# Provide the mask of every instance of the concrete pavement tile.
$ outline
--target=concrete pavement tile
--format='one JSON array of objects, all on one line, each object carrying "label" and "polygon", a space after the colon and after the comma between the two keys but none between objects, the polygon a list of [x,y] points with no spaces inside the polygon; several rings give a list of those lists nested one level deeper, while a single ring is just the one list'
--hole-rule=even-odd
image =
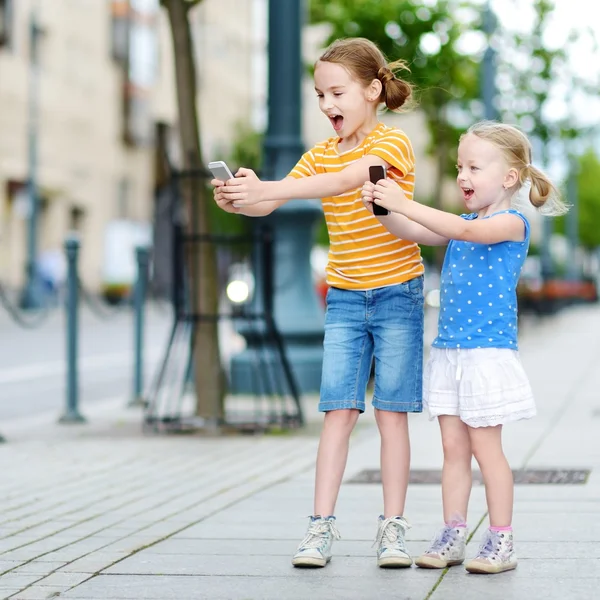
[{"label": "concrete pavement tile", "polygon": [[[298,573],[291,565],[291,555],[283,556],[271,556],[266,561],[264,556],[252,555],[233,558],[221,555],[217,556],[209,555],[198,556],[180,555],[146,555],[141,552],[107,569],[103,574],[140,575],[198,575],[215,577],[234,576],[293,577]],[[357,573],[361,570],[368,570],[369,565],[364,558],[347,558],[339,559],[334,557],[327,570],[333,575]]]},{"label": "concrete pavement tile", "polygon": [[384,597],[392,597],[396,600],[420,600],[426,596],[439,577],[439,573],[431,571],[417,573],[415,569],[395,571],[378,570],[375,566],[366,569],[362,575],[335,573],[333,564],[324,569],[308,571],[292,570],[294,577],[209,577],[187,576],[170,577],[119,575],[100,575],[60,596],[72,600],[94,600],[99,599],[126,600],[183,600],[283,600],[307,600],[374,600]]},{"label": "concrete pavement tile", "polygon": [[90,578],[91,574],[83,573],[59,572],[55,572],[50,574],[35,585],[42,586],[61,587],[65,589],[75,586]]},{"label": "concrete pavement tile", "polygon": [[24,561],[23,561],[0,560],[0,574],[6,572],[11,571],[22,566],[27,563]]},{"label": "concrete pavement tile", "polygon": [[[100,547],[93,550],[109,553],[124,553],[129,554],[154,543],[162,538],[158,536],[135,535],[111,542],[107,539],[101,540],[105,543]],[[83,557],[83,553],[76,557],[75,558]]]},{"label": "concrete pavement tile", "polygon": [[18,560],[22,559],[29,560],[37,558],[52,552],[63,551],[76,547],[80,553],[78,556],[82,554],[79,549],[84,547],[89,548],[95,548],[106,543],[106,540],[88,538],[84,540],[54,536],[54,537],[39,540],[27,545],[10,550],[2,554],[2,557],[9,560]]},{"label": "concrete pavement tile", "polygon": [[[431,600],[481,600],[482,598],[520,600],[591,600],[597,597],[597,591],[600,584],[600,576],[597,568],[594,576],[580,578],[580,572],[576,565],[569,565],[557,573],[553,572],[559,561],[521,561],[517,570],[492,576],[467,574],[461,567],[452,568],[431,596]],[[533,563],[530,567],[527,562]]]},{"label": "concrete pavement tile", "polygon": [[89,573],[97,573],[110,565],[123,559],[131,554],[124,552],[111,552],[99,551],[66,564],[60,569],[60,572]]},{"label": "concrete pavement tile", "polygon": [[24,564],[13,571],[13,573],[22,574],[34,574],[45,575],[64,566],[65,562],[53,561],[41,561],[35,560]]},{"label": "concrete pavement tile", "polygon": [[[219,539],[181,539],[171,538],[144,550],[142,554],[183,554],[200,556],[204,555],[245,556],[283,556],[291,558],[300,540],[247,540]],[[373,554],[369,543],[341,540],[334,543],[334,556],[369,556]]]},{"label": "concrete pavement tile", "polygon": [[570,513],[581,515],[588,515],[588,518],[597,518],[600,514],[600,499],[583,501],[574,498],[573,501],[556,501],[530,500],[525,501],[521,500],[515,503],[515,514],[524,515],[522,516],[535,514],[546,515],[558,515]]},{"label": "concrete pavement tile", "polygon": [[43,575],[27,573],[23,573],[19,574],[12,572],[3,575],[0,579],[0,585],[7,587],[16,587],[23,588],[30,585],[39,580],[43,577]]},{"label": "concrete pavement tile", "polygon": [[517,541],[516,551],[519,559],[556,559],[560,557],[568,560],[581,558],[596,559],[600,559],[600,544],[596,541],[561,541],[558,545],[554,542],[534,542],[530,541],[524,542]]},{"label": "concrete pavement tile", "polygon": [[9,600],[48,600],[54,598],[62,597],[62,594],[65,590],[65,588],[58,586],[38,586],[36,585],[21,591]]},{"label": "concrete pavement tile", "polygon": [[555,541],[591,542],[600,540],[600,520],[593,515],[571,513],[537,514],[533,517],[529,514],[521,514],[517,512],[513,519],[513,526],[515,533],[515,543],[522,541],[546,542]]},{"label": "concrete pavement tile", "polygon": [[36,543],[40,538],[36,536],[24,535],[16,535],[0,539],[0,555],[2,555],[6,552],[30,544]]},{"label": "concrete pavement tile", "polygon": [[[42,556],[46,560],[68,562],[78,559],[107,545],[107,539],[98,539],[88,538],[63,547],[58,547],[56,550],[48,552]],[[23,548],[6,554],[5,557],[11,560],[15,558],[24,558],[28,560],[42,557],[31,552],[27,552],[27,548]]]},{"label": "concrete pavement tile", "polygon": [[552,502],[600,502],[600,485],[595,486],[588,482],[588,484],[575,486],[559,485],[552,486],[548,485],[515,486],[515,504],[518,509],[520,502],[533,501],[531,502],[538,502],[542,505]]}]

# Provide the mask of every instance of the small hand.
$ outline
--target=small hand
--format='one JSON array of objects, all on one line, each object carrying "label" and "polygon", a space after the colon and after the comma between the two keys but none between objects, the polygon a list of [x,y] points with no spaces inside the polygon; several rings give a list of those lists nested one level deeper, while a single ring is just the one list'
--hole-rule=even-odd
[{"label": "small hand", "polygon": [[399,185],[395,182],[386,178],[385,180],[380,180],[374,187],[373,194],[372,192],[373,199],[376,204],[393,212],[402,213],[402,207],[405,202],[408,202],[408,199]]},{"label": "small hand", "polygon": [[239,208],[256,204],[262,201],[261,193],[264,185],[251,169],[240,168],[235,175],[235,178],[228,181],[221,188],[220,192],[225,200],[232,203],[234,207]]},{"label": "small hand", "polygon": [[226,199],[222,191],[223,187],[225,186],[225,182],[215,179],[210,182],[214,187],[213,193],[215,202],[220,208],[226,212],[237,214],[236,213],[241,213],[241,209],[233,206],[232,202]]},{"label": "small hand", "polygon": [[361,196],[361,199],[365,207],[369,212],[373,213],[373,194],[375,186],[371,181],[367,181],[363,184]]}]

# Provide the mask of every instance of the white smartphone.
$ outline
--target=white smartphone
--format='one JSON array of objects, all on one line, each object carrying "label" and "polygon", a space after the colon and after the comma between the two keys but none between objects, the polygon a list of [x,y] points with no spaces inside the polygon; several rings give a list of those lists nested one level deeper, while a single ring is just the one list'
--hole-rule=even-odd
[{"label": "white smartphone", "polygon": [[230,170],[224,161],[216,161],[208,163],[208,168],[211,172],[214,178],[224,182],[230,179],[233,179],[234,177]]}]

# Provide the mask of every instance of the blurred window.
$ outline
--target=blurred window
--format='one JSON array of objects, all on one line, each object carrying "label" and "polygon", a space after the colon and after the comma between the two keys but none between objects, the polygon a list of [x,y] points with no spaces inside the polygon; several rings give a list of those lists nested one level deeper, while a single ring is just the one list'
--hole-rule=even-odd
[{"label": "blurred window", "polygon": [[12,43],[13,25],[12,10],[12,0],[0,0],[0,47],[6,46],[7,47],[11,47]]},{"label": "blurred window", "polygon": [[127,64],[129,40],[129,2],[126,0],[113,0],[111,4],[111,53],[114,60],[124,65]]}]

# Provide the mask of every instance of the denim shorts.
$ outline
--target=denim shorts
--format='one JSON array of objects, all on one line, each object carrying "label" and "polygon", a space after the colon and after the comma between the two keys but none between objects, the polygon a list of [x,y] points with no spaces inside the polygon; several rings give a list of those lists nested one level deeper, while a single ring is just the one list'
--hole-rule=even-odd
[{"label": "denim shorts", "polygon": [[375,368],[373,406],[378,409],[395,412],[422,412],[423,333],[424,319],[423,280],[421,276],[401,284],[364,291],[345,290],[331,287],[327,294],[327,306],[325,323],[324,354],[319,410],[324,412],[341,409],[357,409],[363,413],[365,409],[365,396],[373,359]]}]

